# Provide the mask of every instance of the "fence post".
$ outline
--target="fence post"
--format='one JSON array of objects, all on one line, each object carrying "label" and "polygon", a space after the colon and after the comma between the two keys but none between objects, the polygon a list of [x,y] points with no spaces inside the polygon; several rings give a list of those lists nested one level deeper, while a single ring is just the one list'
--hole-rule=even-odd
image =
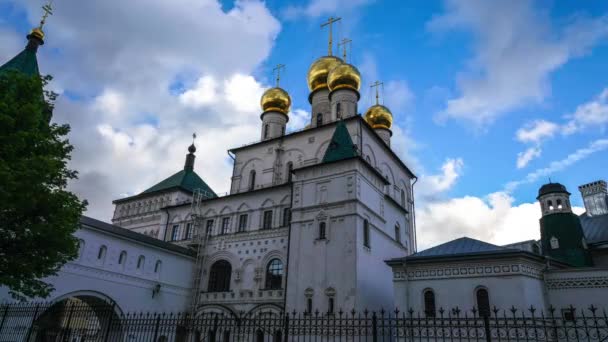
[{"label": "fence post", "polygon": [[284,327],[284,339],[283,337],[284,342],[288,342],[288,338],[289,324],[289,313],[286,312],[285,314]]},{"label": "fence post", "polygon": [[377,318],[375,310],[372,315],[372,340],[373,342],[377,342],[378,338],[377,333]]},{"label": "fence post", "polygon": [[113,303],[109,313],[109,317],[108,319],[106,331],[104,339],[105,342],[108,342],[109,337],[112,323],[113,316],[115,308],[115,303]]},{"label": "fence post", "polygon": [[37,314],[39,309],[39,305],[41,304],[37,304],[35,308],[35,310],[29,330],[27,336],[25,340],[27,342],[29,342],[34,324],[36,322]]},{"label": "fence post", "polygon": [[160,323],[160,316],[161,315],[157,314],[157,317],[155,325],[155,329],[154,333],[153,342],[156,342],[158,338],[158,335]]},{"label": "fence post", "polygon": [[8,307],[9,309],[8,303],[6,306],[5,304],[4,314],[3,312],[2,320],[0,322],[0,332],[1,332],[7,315]]},{"label": "fence post", "polygon": [[491,338],[490,319],[490,315],[488,314],[484,314],[483,318],[484,324],[485,333],[486,337],[486,342],[491,342]]}]

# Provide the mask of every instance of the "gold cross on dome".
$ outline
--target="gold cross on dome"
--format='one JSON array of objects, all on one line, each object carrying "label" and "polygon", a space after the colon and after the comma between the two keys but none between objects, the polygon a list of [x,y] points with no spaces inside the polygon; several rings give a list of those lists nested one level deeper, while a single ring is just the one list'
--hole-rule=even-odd
[{"label": "gold cross on dome", "polygon": [[379,87],[382,86],[383,86],[383,82],[377,81],[371,85],[370,88],[375,88],[376,95],[375,93],[376,101],[376,105],[380,104],[379,103]]},{"label": "gold cross on dome", "polygon": [[280,79],[280,73],[281,69],[285,70],[285,65],[283,64],[277,64],[277,65],[273,70],[273,74],[276,70],[276,87],[279,87]]},{"label": "gold cross on dome", "polygon": [[343,58],[346,63],[347,51],[347,45],[351,45],[349,44],[352,43],[352,40],[347,38],[343,38],[341,42],[338,43],[338,48],[341,46],[343,46]]},{"label": "gold cross on dome", "polygon": [[39,28],[42,29],[42,28],[45,23],[48,16],[53,15],[52,2],[53,1],[49,1],[48,3],[42,6],[43,11],[45,12],[40,22],[40,24]]},{"label": "gold cross on dome", "polygon": [[321,25],[321,29],[322,28],[326,26],[329,26],[329,35],[328,52],[328,56],[332,56],[332,49],[333,45],[332,34],[332,29],[333,23],[334,23],[342,19],[342,18],[339,17],[337,18],[330,17],[327,22],[326,22]]}]

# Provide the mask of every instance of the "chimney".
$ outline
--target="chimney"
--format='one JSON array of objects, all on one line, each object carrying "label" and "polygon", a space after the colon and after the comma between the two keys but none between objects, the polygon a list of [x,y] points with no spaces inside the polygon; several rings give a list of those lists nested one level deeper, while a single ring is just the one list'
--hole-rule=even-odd
[{"label": "chimney", "polygon": [[595,216],[604,215],[608,214],[608,190],[606,181],[600,180],[579,186],[579,190],[581,193],[586,211],[586,216]]}]

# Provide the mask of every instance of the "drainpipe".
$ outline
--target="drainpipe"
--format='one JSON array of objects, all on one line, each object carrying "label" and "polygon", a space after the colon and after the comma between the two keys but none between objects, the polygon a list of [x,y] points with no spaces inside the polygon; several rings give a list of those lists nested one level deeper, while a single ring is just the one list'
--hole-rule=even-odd
[{"label": "drainpipe", "polygon": [[294,183],[292,180],[290,190],[291,201],[290,212],[291,219],[288,225],[288,241],[286,262],[287,266],[285,269],[285,280],[284,299],[283,303],[284,303],[283,309],[285,313],[287,313],[287,309],[286,305],[287,301],[288,279],[289,272],[290,266],[289,268],[290,252],[290,245],[292,225],[293,217],[293,191]]}]

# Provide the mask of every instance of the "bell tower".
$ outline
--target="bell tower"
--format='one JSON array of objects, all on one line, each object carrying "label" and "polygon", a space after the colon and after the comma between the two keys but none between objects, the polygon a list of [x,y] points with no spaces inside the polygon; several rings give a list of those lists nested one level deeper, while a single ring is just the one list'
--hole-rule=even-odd
[{"label": "bell tower", "polygon": [[571,265],[580,267],[591,266],[592,262],[580,221],[578,216],[572,212],[571,206],[569,198],[570,194],[567,190],[565,186],[559,183],[549,183],[542,186],[539,191],[537,199],[540,203],[542,215],[540,222],[542,254]]}]

